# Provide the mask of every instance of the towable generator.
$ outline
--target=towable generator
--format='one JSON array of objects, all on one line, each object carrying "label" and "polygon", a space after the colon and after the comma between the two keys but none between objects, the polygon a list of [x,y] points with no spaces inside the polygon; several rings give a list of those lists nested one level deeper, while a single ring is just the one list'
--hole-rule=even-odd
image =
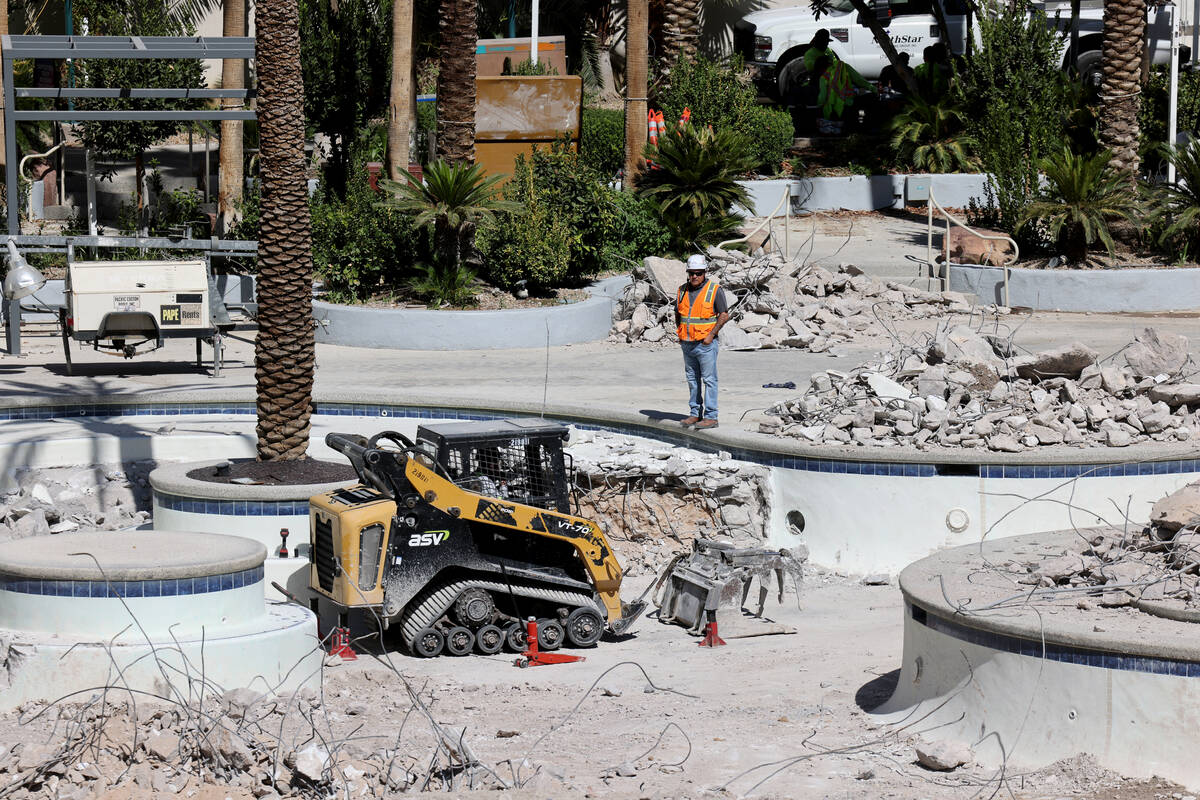
[{"label": "towable generator", "polygon": [[372,609],[384,629],[397,624],[404,647],[417,656],[492,654],[506,647],[515,652],[525,650],[524,619],[538,617],[539,645],[544,649],[593,646],[607,630],[618,635],[626,631],[645,608],[645,603],[622,604],[619,594],[622,572],[606,538],[594,522],[570,514],[567,471],[562,446],[568,432],[564,425],[537,420],[503,420],[483,422],[456,422],[418,427],[416,443],[402,434],[386,430],[370,438],[330,432],[324,441],[351,461],[361,483],[311,498],[310,506],[311,588],[343,609]]}]

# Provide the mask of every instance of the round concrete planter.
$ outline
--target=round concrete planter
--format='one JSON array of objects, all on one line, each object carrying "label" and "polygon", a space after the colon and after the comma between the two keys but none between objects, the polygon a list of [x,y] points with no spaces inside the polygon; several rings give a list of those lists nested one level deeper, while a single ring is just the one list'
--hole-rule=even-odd
[{"label": "round concrete planter", "polygon": [[[275,580],[301,598],[307,594],[309,560],[305,557],[308,544],[309,498],[343,486],[354,485],[354,480],[334,483],[285,486],[247,485],[208,482],[189,478],[187,474],[195,469],[220,463],[221,459],[165,465],[151,472],[149,479],[153,494],[153,525],[155,530],[183,530],[239,536],[257,541],[267,549],[265,587]],[[285,528],[290,533],[287,540],[288,558],[280,557],[281,533]]]},{"label": "round concrete planter", "polygon": [[904,208],[908,196],[910,179],[934,191],[937,200],[944,206],[954,208],[966,207],[972,199],[982,200],[988,175],[971,173],[961,174],[952,173],[933,175],[924,174],[850,175],[846,176],[778,178],[738,181],[749,193],[748,208],[735,207],[734,212],[758,217],[770,215],[776,208],[784,193],[791,193],[794,213],[839,210],[875,210],[887,208]]},{"label": "round concrete planter", "polygon": [[[1015,307],[1072,312],[1147,312],[1192,310],[1200,307],[1200,268],[1168,269],[1140,269],[1082,270],[1060,269],[1036,270],[1015,268],[1009,270],[1007,304]],[[1004,270],[996,267],[951,264],[949,268],[949,286],[951,290],[977,295],[984,303],[1005,304]]]},{"label": "round concrete planter", "polygon": [[1031,593],[995,564],[1056,557],[1088,532],[1069,530],[978,543],[937,553],[906,568],[898,580],[905,599],[903,663],[894,696],[875,712],[875,721],[910,726],[916,719],[921,729],[935,732],[929,738],[959,740],[971,744],[980,765],[1030,771],[1079,753],[1091,754],[1104,766],[1131,777],[1162,776],[1194,787],[1200,784],[1200,765],[1195,758],[1194,732],[1200,720],[1195,699],[1200,696],[1200,627],[1140,613],[1125,619],[1075,607],[1083,595],[1068,593],[1009,601],[1013,594]]},{"label": "round concrete planter", "polygon": [[357,347],[411,350],[457,350],[533,348],[596,341],[606,338],[611,328],[613,303],[628,282],[628,277],[620,276],[602,281],[589,288],[592,296],[583,302],[539,308],[500,310],[479,310],[377,309],[314,301],[314,315],[317,321],[316,340],[321,343]]}]

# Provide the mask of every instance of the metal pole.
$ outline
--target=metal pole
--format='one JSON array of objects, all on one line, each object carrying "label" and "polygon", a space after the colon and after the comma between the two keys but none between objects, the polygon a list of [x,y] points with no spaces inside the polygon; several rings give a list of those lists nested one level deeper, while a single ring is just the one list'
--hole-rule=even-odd
[{"label": "metal pole", "polygon": [[1194,63],[1200,60],[1200,33],[1200,0],[1194,0],[1193,8],[1191,60]]},{"label": "metal pole", "polygon": [[[1173,7],[1172,20],[1169,88],[1168,113],[1168,146],[1173,152],[1176,145],[1178,122],[1178,85],[1179,63],[1179,7]],[[1167,169],[1167,181],[1170,186],[1176,182],[1176,172],[1174,160],[1169,158]]]},{"label": "metal pole", "polygon": [[536,65],[538,62],[538,46],[539,24],[539,0],[532,0],[531,17],[530,58],[532,64]]},{"label": "metal pole", "polygon": [[87,215],[89,235],[94,236],[98,235],[97,226],[97,215],[94,159],[90,147],[85,152],[85,171]]}]

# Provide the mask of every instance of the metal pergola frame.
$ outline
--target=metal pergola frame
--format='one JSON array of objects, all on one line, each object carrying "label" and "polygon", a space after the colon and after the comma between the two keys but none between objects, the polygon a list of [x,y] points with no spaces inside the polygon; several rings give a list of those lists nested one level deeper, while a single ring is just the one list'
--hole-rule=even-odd
[{"label": "metal pergola frame", "polygon": [[[239,99],[247,102],[254,94],[251,89],[205,89],[181,88],[154,89],[133,87],[39,89],[14,86],[13,61],[38,58],[71,60],[80,59],[253,59],[256,43],[253,37],[160,37],[46,36],[6,35],[0,38],[4,100],[5,149],[8,235],[19,236],[19,198],[17,164],[16,123],[23,121],[52,121],[71,122],[85,120],[137,121],[254,120],[257,114],[251,109],[147,110],[88,111],[16,110],[16,98],[56,98]],[[20,301],[6,301],[7,349],[10,354],[20,354]],[[253,248],[212,239],[195,248],[182,244],[183,240],[171,240],[173,247],[219,251],[223,248],[245,253]],[[17,242],[38,246],[31,240],[43,237],[20,237]],[[90,246],[85,237],[70,237],[80,246]]]}]

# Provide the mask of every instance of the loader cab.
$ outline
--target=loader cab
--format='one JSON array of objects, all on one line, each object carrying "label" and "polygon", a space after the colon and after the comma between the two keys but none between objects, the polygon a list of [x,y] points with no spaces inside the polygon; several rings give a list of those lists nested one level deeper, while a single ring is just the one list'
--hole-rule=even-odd
[{"label": "loader cab", "polygon": [[442,466],[451,480],[464,489],[481,495],[570,514],[567,473],[562,445],[569,433],[566,425],[539,420],[504,419],[489,421],[450,422],[417,427],[417,445]]}]

